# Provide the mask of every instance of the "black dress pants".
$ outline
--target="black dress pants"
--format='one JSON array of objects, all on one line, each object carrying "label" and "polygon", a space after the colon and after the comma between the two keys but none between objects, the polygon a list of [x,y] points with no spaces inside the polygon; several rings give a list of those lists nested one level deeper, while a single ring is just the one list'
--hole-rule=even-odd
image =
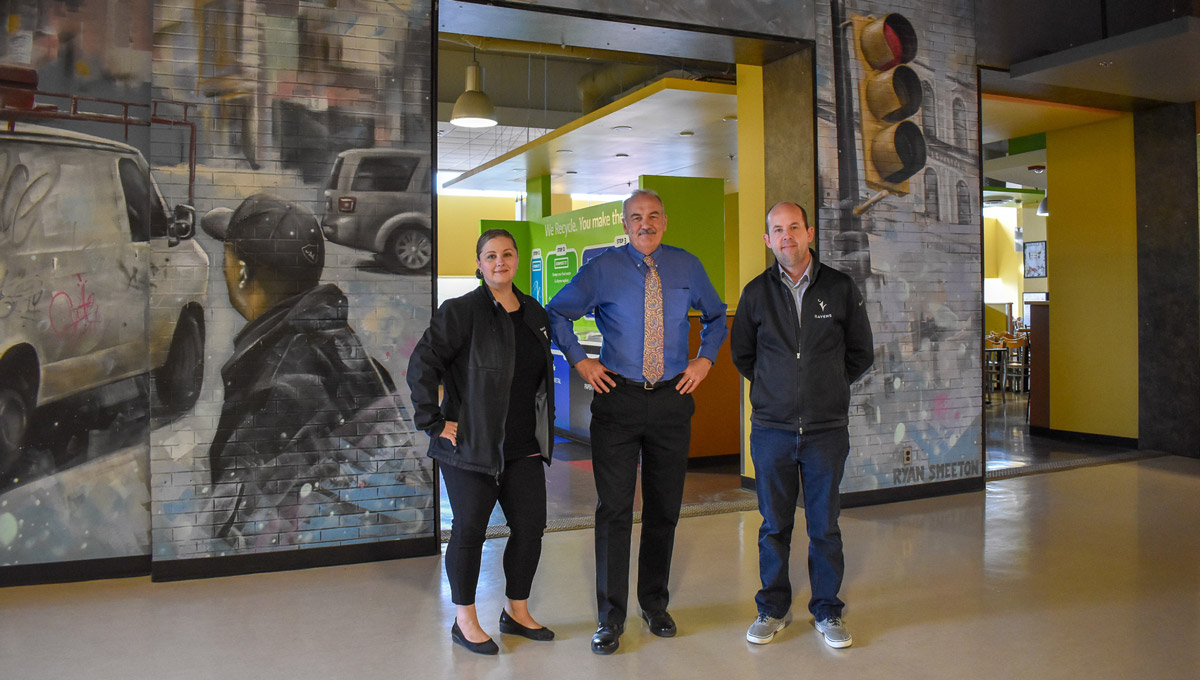
[{"label": "black dress pants", "polygon": [[454,604],[462,606],[474,604],[488,520],[497,501],[503,510],[510,533],[503,555],[503,565],[506,582],[506,597],[511,600],[527,600],[539,561],[546,520],[546,494],[543,458],[537,455],[508,461],[498,483],[495,476],[445,465],[440,465],[453,514],[451,536],[446,549],[445,566]]},{"label": "black dress pants", "polygon": [[651,391],[621,381],[607,393],[594,393],[591,408],[592,418],[590,427],[595,484],[598,496],[595,534],[598,622],[623,625],[627,612],[633,507],[640,454],[642,483],[642,525],[639,553],[637,592],[639,605],[646,611],[666,610],[669,600],[668,583],[676,524],[679,517],[690,442],[690,420],[695,408],[692,396],[679,394],[674,388],[675,379],[667,386]]}]

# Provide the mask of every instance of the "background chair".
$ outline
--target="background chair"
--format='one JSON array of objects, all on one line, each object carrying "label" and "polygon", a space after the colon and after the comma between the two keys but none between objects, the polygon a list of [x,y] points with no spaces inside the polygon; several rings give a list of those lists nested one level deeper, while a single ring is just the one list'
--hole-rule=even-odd
[{"label": "background chair", "polygon": [[984,370],[987,388],[987,403],[990,403],[991,394],[998,389],[1002,396],[1002,401],[1006,401],[1005,389],[1006,349],[1003,341],[985,338],[984,357]]},{"label": "background chair", "polygon": [[1029,367],[1029,342],[1027,336],[1019,336],[1012,339],[1005,339],[1004,344],[1007,350],[1005,373],[1006,388],[1010,387],[1014,392],[1023,393],[1028,393]]}]

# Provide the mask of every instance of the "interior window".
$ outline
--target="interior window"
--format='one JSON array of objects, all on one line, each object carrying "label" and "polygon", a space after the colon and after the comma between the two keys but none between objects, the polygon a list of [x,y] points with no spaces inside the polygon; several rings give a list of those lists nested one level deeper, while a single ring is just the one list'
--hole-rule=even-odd
[{"label": "interior window", "polygon": [[364,157],[360,161],[351,186],[352,191],[402,192],[407,190],[413,173],[419,161],[419,157],[406,155],[380,156]]}]

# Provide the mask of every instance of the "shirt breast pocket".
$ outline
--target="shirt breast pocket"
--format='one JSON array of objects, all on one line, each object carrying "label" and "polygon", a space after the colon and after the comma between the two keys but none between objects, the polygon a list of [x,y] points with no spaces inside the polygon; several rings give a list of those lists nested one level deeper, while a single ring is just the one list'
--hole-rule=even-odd
[{"label": "shirt breast pocket", "polygon": [[663,290],[664,311],[674,314],[682,313],[686,314],[690,308],[690,288],[684,287],[682,288],[668,288]]}]

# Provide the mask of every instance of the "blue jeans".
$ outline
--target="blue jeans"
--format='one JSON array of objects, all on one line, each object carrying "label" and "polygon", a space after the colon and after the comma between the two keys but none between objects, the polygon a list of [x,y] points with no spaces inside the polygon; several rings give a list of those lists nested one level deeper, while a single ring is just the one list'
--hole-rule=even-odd
[{"label": "blue jeans", "polygon": [[751,433],[751,454],[755,469],[759,511],[764,518],[758,535],[761,587],[755,598],[759,613],[776,618],[784,617],[792,605],[792,589],[789,576],[791,541],[800,484],[803,488],[806,527],[809,540],[808,568],[811,590],[809,610],[816,620],[842,615],[844,604],[838,597],[844,574],[843,546],[838,521],[840,510],[840,486],[849,450],[848,430],[844,427],[803,434],[797,432],[766,427],[754,424]]}]

